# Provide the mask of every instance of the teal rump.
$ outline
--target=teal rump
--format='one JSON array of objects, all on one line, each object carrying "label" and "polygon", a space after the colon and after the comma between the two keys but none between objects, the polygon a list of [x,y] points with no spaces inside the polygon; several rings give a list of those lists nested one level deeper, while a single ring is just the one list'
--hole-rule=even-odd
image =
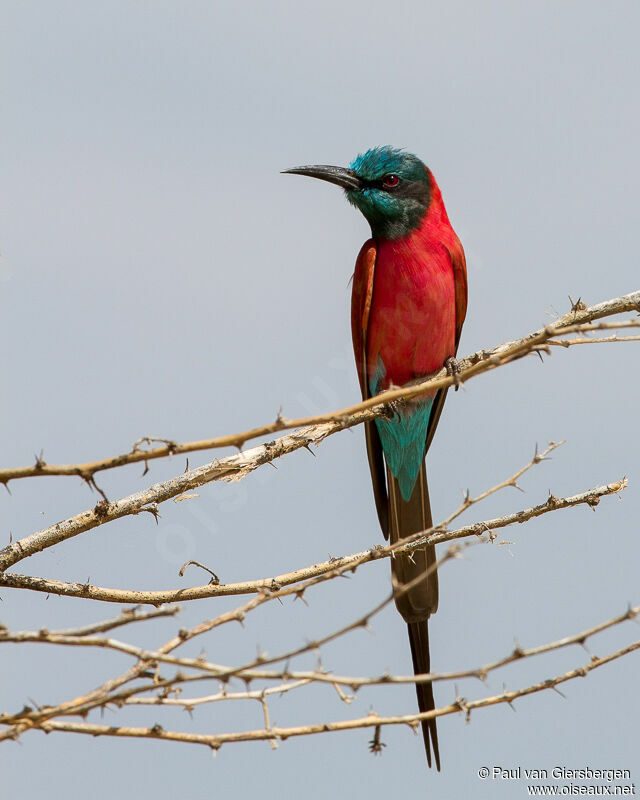
[{"label": "teal rump", "polygon": [[393,419],[376,418],[376,424],[380,437],[383,451],[389,468],[396,479],[403,499],[409,501],[424,459],[424,452],[428,426],[434,399],[429,398],[416,407],[398,412]]},{"label": "teal rump", "polygon": [[[375,420],[384,454],[390,471],[396,479],[403,499],[409,501],[424,459],[427,433],[434,398],[426,398],[396,412],[392,419],[379,418]],[[379,361],[375,372],[370,381],[371,396],[375,396],[380,391],[380,384],[386,372],[384,365]]]}]

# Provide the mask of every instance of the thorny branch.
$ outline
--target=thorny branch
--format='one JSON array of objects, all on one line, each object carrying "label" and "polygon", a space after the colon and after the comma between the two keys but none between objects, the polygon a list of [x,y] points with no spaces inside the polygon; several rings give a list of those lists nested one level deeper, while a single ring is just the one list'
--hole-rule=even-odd
[{"label": "thorny branch", "polygon": [[517,485],[517,479],[527,470],[544,459],[559,444],[553,443],[541,454],[536,453],[532,461],[509,478],[474,498],[466,496],[461,506],[442,523],[427,531],[417,534],[394,545],[373,547],[366,551],[332,559],[276,576],[230,584],[209,584],[192,588],[150,591],[122,590],[94,586],[88,583],[79,584],[11,573],[0,574],[0,585],[68,596],[88,598],[101,601],[159,605],[165,603],[191,600],[207,597],[236,595],[294,587],[303,581],[332,578],[370,562],[390,557],[395,553],[423,547],[427,544],[441,544],[459,539],[487,534],[490,540],[495,539],[495,530],[554,511],[585,504],[595,508],[601,497],[622,492],[627,486],[627,478],[568,497],[560,498],[550,495],[544,503],[496,518],[470,524],[453,531],[447,530],[447,525],[472,505],[503,488]]},{"label": "thorny branch", "polygon": [[[396,545],[392,548],[374,548],[361,554],[327,562],[324,571],[315,570],[311,575],[306,569],[292,574],[292,583],[286,586],[268,578],[263,585],[251,587],[258,594],[240,607],[203,622],[189,630],[180,630],[177,636],[155,651],[149,651],[111,638],[97,637],[90,634],[111,629],[121,619],[111,620],[81,631],[2,633],[0,642],[14,641],[88,647],[105,647],[134,657],[138,662],[121,675],[108,681],[89,694],[57,706],[54,713],[47,709],[34,711],[40,721],[56,716],[85,715],[92,709],[114,703],[120,705],[149,688],[147,684],[131,686],[135,682],[151,675],[153,689],[169,693],[175,692],[179,684],[188,680],[181,671],[172,679],[162,679],[157,672],[160,664],[172,665],[180,670],[196,671],[189,679],[215,678],[225,684],[236,675],[245,680],[278,680],[280,685],[299,682],[301,686],[312,681],[339,686],[342,680],[320,670],[293,673],[290,668],[266,670],[264,666],[293,659],[312,649],[317,650],[329,641],[367,624],[378,611],[391,601],[392,594],[364,616],[323,637],[296,649],[268,658],[261,654],[249,664],[234,667],[210,663],[201,658],[196,659],[180,658],[170,654],[184,643],[232,621],[242,621],[249,612],[263,604],[289,595],[302,596],[304,591],[317,583],[354,570],[359,564],[388,555],[396,550],[419,546],[421,540],[417,536],[415,541]],[[474,524],[454,532],[424,533],[422,541],[442,541],[467,535],[495,537],[493,529],[581,502],[595,505],[601,496],[624,489],[626,480],[562,500],[551,497],[539,506],[494,520]],[[518,478],[527,470],[540,463],[557,444],[551,444],[544,452],[538,453],[509,479],[480,494],[475,498],[465,497],[460,507],[447,519],[452,519],[464,509],[506,486],[516,486]],[[28,727],[34,727],[35,717],[25,721],[24,714],[20,721],[9,727],[0,738],[13,738]],[[440,563],[456,556],[456,549],[449,551]],[[354,687],[358,679],[347,679],[343,686]],[[385,675],[379,682],[388,684],[391,680]],[[124,612],[128,620],[133,612]],[[212,591],[223,588],[211,586]]]},{"label": "thorny branch", "polygon": [[[104,498],[93,508],[9,544],[0,553],[0,573],[27,557],[84,532],[126,516],[148,512],[157,518],[159,504],[204,484],[221,480],[239,480],[260,466],[288,453],[320,443],[329,435],[386,413],[388,403],[422,394],[427,389],[431,390],[447,387],[452,384],[452,378],[444,368],[433,378],[401,388],[387,391],[375,397],[335,413],[293,421],[278,419],[276,429],[299,428],[292,433],[240,453],[222,458],[117,501],[109,502]],[[463,382],[474,376],[545,348],[548,341],[580,326],[590,325],[596,320],[614,314],[640,309],[640,291],[587,308],[575,303],[570,312],[557,321],[519,340],[501,345],[490,351],[482,351],[460,361],[456,381]],[[14,477],[24,477],[33,473],[15,472],[11,475],[0,471],[0,481],[6,484]],[[39,457],[36,468],[41,471],[45,466]],[[176,452],[173,442],[163,446]],[[241,434],[242,442],[255,437]],[[129,596],[124,602],[140,602]],[[267,426],[260,430],[264,433],[272,430]],[[628,327],[631,321],[622,323]]]},{"label": "thorny branch", "polygon": [[77,628],[50,631],[42,627],[38,632],[26,631],[9,634],[6,628],[0,623],[0,643],[4,641],[18,642],[38,640],[45,641],[53,637],[71,637],[80,639],[84,637],[89,637],[97,633],[103,633],[136,622],[144,621],[156,618],[175,616],[180,610],[178,606],[166,606],[168,607],[143,611],[140,607],[126,609],[117,617]]},{"label": "thorny branch", "polygon": [[[279,587],[273,583],[242,606],[199,624],[190,630],[184,630],[156,651],[150,651],[109,638],[78,635],[78,631],[2,633],[0,642],[29,642],[88,647],[105,647],[137,658],[137,663],[126,672],[86,695],[52,708],[26,709],[19,715],[1,715],[0,723],[8,726],[0,738],[14,738],[29,728],[76,730],[71,723],[52,724],[53,717],[85,715],[95,708],[128,705],[137,700],[145,701],[137,695],[151,691],[158,695],[152,699],[154,705],[161,705],[184,684],[193,680],[214,679],[222,683],[220,691],[212,697],[219,701],[228,698],[258,700],[266,711],[265,689],[228,694],[225,684],[234,677],[246,682],[258,680],[278,681],[277,689],[291,691],[313,682],[345,687],[354,690],[364,685],[407,683],[423,680],[447,680],[469,676],[486,678],[488,672],[522,658],[578,642],[583,643],[594,633],[633,617],[640,609],[631,609],[621,617],[565,640],[528,651],[519,649],[492,665],[468,672],[414,677],[384,676],[364,678],[339,676],[320,669],[303,671],[291,669],[288,662],[360,627],[368,625],[372,617],[392,600],[392,595],[362,617],[321,638],[308,642],[303,646],[268,658],[262,654],[248,664],[233,667],[208,662],[203,658],[181,658],[170,654],[186,642],[231,621],[242,621],[249,612],[266,602],[289,595],[301,596],[305,590],[319,581],[336,576],[354,568],[354,556],[342,563],[333,562],[333,571],[288,587]],[[465,497],[459,511],[506,486],[517,486],[517,479],[524,471],[541,462],[556,445],[552,445],[541,454],[536,451],[533,459],[510,478],[474,498]],[[541,513],[567,506],[563,504],[573,499],[558,500],[552,497],[543,505],[509,516],[514,522],[530,518],[536,510]],[[469,535],[480,535],[497,527],[506,521],[506,517],[466,527]],[[162,678],[158,673],[159,664],[171,665],[179,669],[173,678]],[[582,502],[598,503],[598,491],[581,495]],[[176,741],[196,741],[191,734],[175,733]],[[447,553],[438,566],[458,554],[455,548]],[[265,665],[287,662],[284,668],[266,670]],[[619,491],[626,483],[620,482],[602,489]],[[207,701],[201,698],[198,702],[183,701],[186,709]],[[157,738],[158,726],[148,728],[151,738]],[[140,679],[147,680],[141,685],[129,685]],[[417,546],[418,541],[395,547]],[[105,629],[115,621],[100,624]],[[370,556],[371,552],[360,554],[364,559]],[[185,670],[196,674],[185,675]],[[340,691],[341,698],[347,700],[344,694]]]},{"label": "thorny branch", "polygon": [[[171,697],[188,678],[179,673],[171,681],[158,681],[155,674],[146,673],[147,685],[124,692],[104,691],[98,702],[90,702],[91,695],[58,706],[33,709],[26,707],[16,714],[0,714],[0,725],[6,726],[0,734],[0,740],[15,739],[28,730],[70,732],[100,735],[157,739],[207,745],[216,750],[224,743],[263,740],[284,740],[289,737],[385,725],[406,724],[415,729],[420,720],[464,712],[468,722],[472,710],[502,703],[511,703],[518,698],[556,687],[577,677],[584,677],[593,670],[640,648],[639,640],[603,657],[593,656],[587,664],[554,677],[523,688],[473,700],[456,697],[455,702],[424,714],[382,717],[373,712],[364,717],[334,723],[328,722],[285,728],[269,726],[267,696],[293,691],[315,682],[346,685],[355,690],[362,686],[385,685],[432,681],[448,681],[469,677],[479,678],[485,682],[491,672],[517,661],[577,644],[585,646],[588,639],[603,631],[635,618],[640,612],[640,607],[635,607],[616,617],[572,636],[540,646],[527,649],[517,648],[505,657],[479,668],[457,672],[416,676],[342,677],[325,672],[293,672],[287,669],[276,675],[264,674],[260,678],[273,678],[282,682],[278,685],[253,691],[227,692],[226,681],[220,691],[209,696],[189,698]],[[151,727],[110,726],[56,720],[73,714],[85,716],[89,708],[134,705],[179,706],[191,712],[198,705],[226,700],[256,700],[261,703],[265,717],[265,727],[257,730],[212,734],[196,734],[180,731],[167,731],[158,724]],[[233,674],[246,682],[251,678],[240,670]],[[141,692],[152,692],[152,696],[134,697]],[[305,650],[318,646],[309,644]],[[199,680],[209,676],[194,676]]]},{"label": "thorny branch", "polygon": [[[473,536],[483,541],[494,541],[497,529],[553,511],[580,504],[597,505],[601,497],[622,491],[627,486],[626,478],[567,498],[549,497],[546,502],[515,513],[450,530],[449,524],[470,506],[503,487],[517,487],[518,478],[558,445],[552,444],[509,479],[473,498],[468,493],[460,507],[439,525],[390,547],[378,547],[267,579],[155,592],[122,591],[3,572],[24,558],[112,520],[146,511],[157,517],[159,504],[204,484],[220,480],[238,480],[265,463],[310,444],[320,444],[326,436],[385,414],[390,403],[451,385],[452,377],[443,370],[425,381],[381,394],[377,397],[333,413],[291,421],[279,415],[276,422],[239,434],[183,444],[152,439],[136,442],[131,453],[87,464],[50,466],[40,456],[32,467],[0,470],[0,484],[19,478],[47,475],[77,475],[96,488],[94,478],[98,471],[181,453],[234,445],[241,448],[247,440],[292,428],[293,433],[207,465],[111,503],[105,497],[92,509],[11,543],[0,552],[0,585],[109,601],[158,605],[176,600],[253,593],[245,604],[180,632],[154,651],[100,635],[133,622],[176,614],[177,608],[126,611],[116,618],[75,629],[11,632],[0,626],[0,643],[33,643],[83,647],[106,648],[136,659],[133,666],[90,692],[54,706],[26,707],[16,714],[0,713],[0,740],[17,739],[24,731],[35,730],[159,739],[204,744],[216,751],[223,743],[265,739],[274,744],[289,737],[374,726],[378,749],[381,725],[406,724],[415,730],[422,719],[462,712],[469,718],[471,711],[556,687],[640,648],[638,641],[571,671],[518,690],[470,701],[458,697],[449,705],[424,714],[384,717],[375,714],[344,721],[285,727],[271,726],[267,698],[316,683],[330,686],[346,704],[354,698],[342,690],[356,691],[362,687],[473,678],[485,680],[491,672],[529,657],[587,641],[592,635],[637,616],[640,607],[631,608],[624,614],[581,633],[533,649],[516,648],[505,657],[477,669],[415,676],[340,676],[318,666],[315,670],[291,669],[289,662],[363,626],[393,599],[392,593],[365,615],[320,638],[272,657],[261,654],[247,664],[236,666],[214,664],[204,659],[172,655],[182,644],[232,621],[242,622],[248,613],[265,603],[288,596],[302,597],[308,588],[355,570],[361,565],[411,549]],[[640,327],[638,319],[601,324],[594,321],[615,314],[640,309],[640,291],[586,309],[579,301],[565,317],[525,337],[459,360],[458,383],[534,352],[550,352],[549,344],[568,347],[574,344],[639,340],[636,336],[585,337],[598,331]],[[251,700],[261,703],[265,727],[250,731],[210,734],[166,731],[159,725],[137,728],[68,721],[71,716],[87,717],[91,710],[138,705],[178,706],[191,712],[196,706],[228,700]],[[219,691],[191,699],[179,696],[184,686],[202,680],[219,682]],[[246,683],[245,691],[228,691],[227,683],[238,678]],[[457,556],[460,546],[452,546],[438,565]],[[276,682],[272,686],[250,689],[251,681]],[[163,677],[160,667],[177,669],[173,676]],[[163,446],[152,448],[153,441],[160,441]],[[560,339],[574,333],[576,338]]]},{"label": "thorny branch", "polygon": [[[416,396],[425,391],[451,386],[455,379],[444,368],[428,379],[400,389],[389,390],[371,399],[334,412],[296,419],[287,419],[279,413],[275,421],[240,433],[183,443],[152,437],[144,437],[136,441],[129,452],[83,464],[61,465],[46,464],[41,454],[31,466],[0,469],[0,482],[7,486],[11,480],[47,476],[78,476],[95,487],[93,480],[96,473],[134,463],[144,462],[147,470],[149,461],[186,453],[228,447],[242,448],[248,441],[282,431],[340,421],[344,428],[385,413],[383,404]],[[580,302],[573,304],[571,311],[554,322],[520,339],[508,342],[487,350],[482,350],[458,360],[459,371],[456,375],[456,382],[463,383],[470,378],[520,358],[528,353],[547,349],[546,344],[560,344],[566,347],[575,344],[603,341],[635,341],[638,337],[622,337],[599,340],[584,338],[560,342],[553,341],[558,337],[574,332],[585,334],[599,330],[638,327],[639,320],[628,320],[610,323],[593,324],[595,320],[621,313],[640,310],[640,290],[627,295],[612,299],[587,308]],[[155,442],[162,442],[160,447],[143,449],[142,445],[149,446]],[[371,412],[362,418],[356,415],[364,411]]]}]

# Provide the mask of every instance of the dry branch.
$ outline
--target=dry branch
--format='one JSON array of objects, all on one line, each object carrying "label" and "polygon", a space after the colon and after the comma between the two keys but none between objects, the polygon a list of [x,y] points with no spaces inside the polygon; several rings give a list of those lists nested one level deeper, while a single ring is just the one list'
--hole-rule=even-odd
[{"label": "dry branch", "polygon": [[30,631],[15,632],[10,634],[6,628],[0,624],[0,642],[7,641],[15,642],[30,641],[46,641],[53,637],[75,637],[79,638],[92,636],[97,633],[103,633],[133,623],[163,617],[175,616],[180,610],[179,606],[167,606],[166,608],[143,610],[139,607],[126,609],[117,617],[80,627],[69,629],[51,631],[43,627],[38,632]]},{"label": "dry branch", "polygon": [[[523,522],[546,513],[584,504],[594,508],[602,497],[623,491],[627,486],[627,479],[622,479],[569,497],[559,498],[551,495],[544,503],[503,516],[470,524],[453,531],[440,530],[441,526],[436,526],[433,533],[421,533],[393,546],[376,546],[366,551],[335,558],[279,575],[242,582],[216,585],[212,583],[196,587],[149,591],[124,590],[94,586],[88,583],[73,583],[11,573],[0,574],[0,584],[10,588],[27,589],[46,593],[111,602],[159,605],[166,603],[182,602],[204,598],[245,594],[265,591],[272,593],[297,584],[325,576],[334,577],[347,571],[353,571],[360,565],[391,556],[394,551],[401,552],[422,547],[428,544],[441,544],[459,539],[488,534],[497,529]],[[503,485],[513,485],[509,480]]]},{"label": "dry branch", "polygon": [[[503,658],[473,670],[412,676],[351,676],[334,674],[319,667],[314,670],[290,670],[289,662],[363,626],[394,598],[391,593],[369,612],[318,639],[271,657],[260,654],[248,664],[224,665],[173,654],[183,644],[231,621],[241,621],[254,609],[277,598],[302,594],[310,587],[399,552],[470,537],[493,542],[499,528],[579,504],[595,507],[601,498],[626,489],[626,478],[564,499],[551,496],[543,503],[508,515],[449,530],[448,525],[467,508],[505,486],[516,486],[519,476],[546,457],[555,443],[507,480],[473,498],[468,495],[458,509],[437,526],[398,543],[315,564],[282,575],[238,583],[149,592],[109,589],[3,572],[26,557],[113,520],[147,511],[157,518],[159,504],[212,481],[240,479],[258,467],[295,450],[319,443],[328,435],[390,412],[389,404],[452,384],[444,369],[429,379],[384,393],[369,400],[332,413],[295,420],[279,417],[274,423],[238,434],[183,444],[161,440],[137,441],[130,453],[86,464],[51,466],[39,458],[34,466],[0,471],[0,484],[19,478],[49,475],[77,475],[96,488],[94,477],[101,470],[182,453],[234,445],[241,448],[247,440],[287,429],[297,429],[276,440],[213,462],[111,503],[105,497],[92,509],[11,543],[0,552],[0,585],[105,601],[158,605],[179,600],[252,593],[256,596],[236,608],[179,633],[157,649],[145,649],[102,634],[127,624],[175,614],[178,608],[126,611],[118,617],[75,629],[10,632],[0,626],[0,643],[32,643],[112,649],[136,660],[132,667],[88,693],[51,707],[25,708],[16,714],[0,714],[0,740],[15,739],[28,730],[161,739],[208,745],[215,750],[227,742],[267,740],[273,743],[294,736],[374,726],[377,741],[381,725],[406,724],[416,729],[420,720],[487,707],[555,687],[640,648],[639,641],[576,669],[522,689],[472,701],[457,698],[454,703],[424,714],[380,717],[373,712],[361,718],[291,727],[271,727],[267,698],[316,683],[331,686],[345,703],[351,701],[342,689],[471,678],[486,679],[489,673],[523,659],[584,642],[597,633],[637,616],[640,607],[573,636],[530,649],[517,648]],[[525,337],[459,360],[458,383],[534,352],[549,351],[549,344],[568,347],[574,344],[638,340],[639,336],[588,336],[599,331],[640,327],[639,320],[595,323],[605,316],[640,309],[640,291],[586,309],[578,302],[566,316]],[[165,730],[160,726],[134,728],[68,721],[69,716],[87,716],[93,709],[137,705],[178,706],[191,711],[195,706],[228,700],[250,700],[260,702],[264,716],[263,729],[210,735]],[[211,679],[221,684],[218,692],[187,699],[177,696],[185,684]],[[236,678],[248,684],[244,691],[229,692],[226,684]],[[250,690],[249,681],[276,682],[271,686]],[[173,677],[164,677],[158,672],[163,665],[177,669]],[[460,549],[452,546],[437,566],[454,557]],[[162,441],[162,446],[144,450],[155,441]]]},{"label": "dry branch", "polygon": [[[26,725],[22,730],[39,728],[45,732],[61,732],[87,734],[93,736],[109,736],[152,739],[206,745],[217,751],[223,744],[249,741],[272,740],[284,741],[293,737],[391,725],[407,725],[415,729],[422,720],[463,712],[468,721],[473,710],[506,703],[510,705],[518,698],[555,688],[562,684],[579,677],[585,677],[592,671],[640,648],[640,640],[600,658],[595,658],[581,667],[518,690],[504,692],[472,701],[459,698],[452,704],[425,713],[383,717],[371,712],[367,717],[334,722],[327,722],[291,727],[273,727],[248,731],[219,734],[198,734],[174,731],[165,731],[159,724],[149,728],[123,727],[81,723],[47,721],[37,725]],[[4,735],[0,732],[0,741]]]},{"label": "dry branch", "polygon": [[[447,387],[452,384],[452,379],[443,368],[436,377],[401,388],[389,390],[371,399],[334,413],[290,422],[279,417],[276,423],[279,429],[309,425],[278,439],[186,472],[179,476],[113,502],[108,502],[104,497],[95,507],[7,545],[0,553],[0,574],[27,557],[91,529],[123,517],[148,512],[157,517],[159,504],[212,481],[240,479],[260,466],[286,454],[321,442],[326,436],[389,412],[386,406],[391,402],[419,395],[425,391]],[[501,345],[490,351],[482,351],[460,361],[456,381],[463,382],[476,375],[510,362],[541,348],[551,339],[605,316],[640,309],[640,291],[587,308],[575,304],[570,312],[559,320],[519,340]],[[12,478],[44,473],[45,466],[39,458],[34,472],[0,471],[0,482],[8,483]],[[149,602],[140,597],[130,595],[124,602]],[[92,482],[96,469],[82,477]],[[250,437],[243,433],[237,441],[243,443]],[[173,442],[163,446],[176,452]],[[127,462],[118,457],[118,466]],[[173,594],[171,600],[180,599]],[[86,590],[83,597],[90,596]]]},{"label": "dry branch", "polygon": [[[371,399],[331,413],[295,419],[287,419],[279,413],[275,421],[238,433],[184,443],[150,437],[139,439],[129,452],[91,462],[67,465],[49,465],[40,456],[32,466],[0,469],[0,482],[7,486],[11,480],[47,476],[78,476],[95,487],[94,477],[96,473],[143,461],[147,467],[150,460],[199,451],[228,447],[242,448],[248,441],[285,430],[318,425],[339,420],[347,427],[384,413],[383,404],[416,396],[424,391],[448,387],[454,382],[445,368],[427,380],[421,381],[409,386],[384,392]],[[555,338],[573,332],[585,333],[596,330],[638,327],[638,320],[629,320],[611,323],[592,324],[595,320],[621,313],[640,310],[640,290],[587,308],[580,302],[573,304],[572,310],[554,322],[520,339],[504,343],[491,349],[479,351],[459,360],[460,371],[456,380],[462,383],[472,377],[512,361],[544,347]],[[370,416],[347,423],[347,419],[360,412],[376,409]],[[599,341],[594,339],[580,339],[561,343],[566,347],[575,344]],[[141,445],[162,442],[161,446],[144,450]],[[632,341],[637,337],[626,337],[616,341]]]},{"label": "dry branch", "polygon": [[[602,657],[592,657],[589,663],[565,673],[515,691],[504,691],[500,694],[469,701],[458,696],[454,703],[423,714],[381,717],[372,712],[368,716],[339,722],[327,722],[284,728],[270,726],[265,697],[279,692],[292,691],[315,681],[346,684],[352,688],[369,685],[457,679],[465,677],[476,677],[485,680],[489,673],[516,661],[576,644],[584,645],[587,639],[604,630],[636,617],[640,607],[636,607],[613,619],[561,640],[526,650],[518,648],[507,656],[477,669],[462,672],[412,676],[385,676],[378,678],[345,678],[325,673],[300,673],[282,672],[278,677],[289,682],[267,689],[227,694],[226,689],[207,697],[176,700],[161,695],[155,698],[141,698],[119,697],[112,693],[104,693],[99,706],[128,704],[179,705],[191,710],[195,705],[226,700],[249,699],[261,701],[265,715],[266,728],[250,731],[215,734],[195,734],[179,731],[166,731],[159,725],[139,728],[56,721],[56,717],[72,714],[86,714],[88,697],[54,707],[48,707],[35,710],[26,708],[14,715],[0,714],[0,724],[7,727],[0,734],[0,740],[15,739],[28,730],[54,731],[98,735],[157,739],[207,745],[215,749],[226,743],[262,740],[284,740],[288,737],[404,723],[415,729],[422,719],[464,712],[468,721],[472,710],[513,701],[521,697],[556,687],[577,677],[583,677],[593,670],[640,648],[640,640]],[[166,681],[161,685],[151,679],[150,690],[166,692]],[[177,676],[172,685],[186,681],[183,676]],[[247,680],[247,675],[238,671],[237,676]],[[138,686],[136,692],[145,690]]]}]

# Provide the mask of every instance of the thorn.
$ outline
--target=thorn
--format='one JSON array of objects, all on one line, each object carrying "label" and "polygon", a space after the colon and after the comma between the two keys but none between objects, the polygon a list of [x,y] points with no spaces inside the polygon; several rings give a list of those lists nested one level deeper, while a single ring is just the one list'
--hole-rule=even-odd
[{"label": "thorn", "polygon": [[98,493],[100,494],[104,502],[108,505],[109,503],[108,499],[106,495],[102,489],[98,486],[96,482],[93,473],[87,477],[83,478],[88,485]]},{"label": "thorn", "polygon": [[305,589],[302,589],[295,592],[294,601],[296,600],[300,600],[308,607],[310,606],[304,596]]},{"label": "thorn", "polygon": [[[507,703],[511,709],[515,714],[516,710],[512,700],[506,700]],[[506,684],[503,683],[503,696],[506,696],[507,694]]]},{"label": "thorn", "polygon": [[585,310],[587,308],[586,304],[582,301],[580,296],[575,303],[570,295],[567,296],[571,304],[571,311],[574,313]]},{"label": "thorn", "polygon": [[355,695],[348,695],[344,693],[338,683],[332,683],[339,697],[345,704],[350,705],[355,698]]},{"label": "thorn", "polygon": [[190,565],[194,565],[201,568],[207,572],[212,576],[211,580],[209,581],[209,585],[219,585],[220,581],[216,573],[206,566],[194,560],[190,560],[183,564],[179,571],[179,576],[183,578],[186,568]]},{"label": "thorn", "polygon": [[487,685],[488,672],[487,671],[482,669],[483,670],[478,671],[477,675],[476,676],[483,684]]},{"label": "thorn", "polygon": [[168,455],[173,455],[179,444],[174,440],[159,437],[145,436],[134,442],[131,453],[140,452],[140,445],[146,444],[146,445],[150,446],[154,443],[162,443],[167,447]]},{"label": "thorn", "polygon": [[549,491],[549,496],[547,501],[547,505],[551,508],[555,508],[558,503],[558,498],[554,496],[550,490]]},{"label": "thorn", "polygon": [[309,453],[315,457],[316,457],[316,455],[311,449],[307,443],[306,442],[303,446],[303,448],[307,450]]},{"label": "thorn", "polygon": [[158,508],[157,503],[153,503],[150,507],[146,507],[142,508],[136,513],[147,512],[151,514],[154,518],[157,524],[159,524],[160,513]]}]

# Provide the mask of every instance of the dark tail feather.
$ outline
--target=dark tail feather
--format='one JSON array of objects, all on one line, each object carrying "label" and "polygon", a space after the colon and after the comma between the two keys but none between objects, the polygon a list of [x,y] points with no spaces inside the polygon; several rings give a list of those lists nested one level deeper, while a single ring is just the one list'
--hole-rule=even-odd
[{"label": "dark tail feather", "polygon": [[[399,554],[392,559],[392,572],[396,586],[396,606],[408,625],[414,670],[415,674],[429,673],[430,669],[430,659],[428,633],[428,620],[430,615],[436,612],[438,604],[438,584],[437,573],[434,567],[436,560],[435,548],[431,546],[421,550],[415,550],[409,555]],[[387,478],[389,493],[389,528],[391,544],[432,526],[432,522],[425,466],[424,462],[411,496],[406,502],[401,494],[396,480],[388,469]],[[423,733],[428,763],[431,767],[431,741],[435,758],[436,767],[440,771],[440,762],[436,723],[435,718],[422,722]],[[432,683],[416,684],[419,709],[423,712],[435,709]],[[410,583],[412,587],[405,592],[401,589]]]},{"label": "dark tail feather", "polygon": [[[420,622],[410,623],[408,629],[414,670],[414,674],[422,674],[430,672],[430,658],[428,634],[428,620]],[[432,745],[437,770],[440,771],[440,761],[436,717],[421,722],[428,765],[432,767],[431,750]],[[432,682],[416,684],[416,691],[420,713],[435,710],[435,705]]]}]

